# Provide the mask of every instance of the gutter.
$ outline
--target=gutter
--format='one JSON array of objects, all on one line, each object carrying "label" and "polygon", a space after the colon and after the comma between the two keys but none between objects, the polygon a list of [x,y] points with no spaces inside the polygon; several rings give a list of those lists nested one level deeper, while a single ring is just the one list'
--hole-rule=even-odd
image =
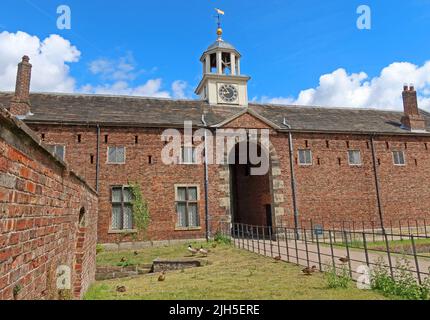
[{"label": "gutter", "polygon": [[99,192],[99,181],[100,163],[100,134],[101,132],[100,127],[97,123],[97,134],[96,153],[96,191]]},{"label": "gutter", "polygon": [[288,132],[289,153],[290,165],[291,183],[293,203],[294,217],[294,223],[296,236],[296,240],[300,238],[299,231],[299,214],[297,205],[296,184],[294,165],[294,152],[293,137],[291,127],[288,123],[286,118],[284,118],[283,125],[290,129],[286,132]]},{"label": "gutter", "polygon": [[205,120],[205,116],[203,113],[202,118],[202,122],[204,126],[205,132],[204,137],[204,141],[205,163],[204,169],[205,177],[204,185],[205,193],[205,215],[206,235],[206,239],[208,243],[210,239],[210,234],[209,203],[208,205],[209,199],[209,175],[208,158],[207,131],[209,130],[208,127],[207,123]]}]

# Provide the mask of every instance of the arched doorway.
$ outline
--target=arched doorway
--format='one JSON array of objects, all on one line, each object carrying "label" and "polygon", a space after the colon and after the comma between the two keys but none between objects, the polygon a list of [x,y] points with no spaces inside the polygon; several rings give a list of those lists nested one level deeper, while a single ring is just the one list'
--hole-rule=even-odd
[{"label": "arched doorway", "polygon": [[[272,205],[273,201],[270,172],[270,167],[264,175],[258,175],[252,174],[253,165],[249,162],[249,144],[253,142],[243,142],[235,145],[234,154],[230,153],[229,157],[230,169],[230,182],[231,202],[232,224],[242,224],[256,226],[266,226],[272,228],[274,223],[273,218],[273,210]],[[258,156],[267,159],[269,164],[269,152],[259,145],[256,146]],[[248,154],[246,163],[241,163],[239,155],[243,150],[247,150]],[[244,143],[247,144],[246,148],[242,148]]]}]

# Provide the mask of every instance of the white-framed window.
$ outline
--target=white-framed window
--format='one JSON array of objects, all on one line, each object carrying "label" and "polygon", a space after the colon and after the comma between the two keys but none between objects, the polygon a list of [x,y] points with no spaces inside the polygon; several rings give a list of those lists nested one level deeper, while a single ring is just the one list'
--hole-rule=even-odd
[{"label": "white-framed window", "polygon": [[108,147],[108,157],[107,162],[110,164],[125,164],[126,160],[126,148],[124,147]]},{"label": "white-framed window", "polygon": [[63,160],[65,159],[65,146],[63,145],[54,145],[52,146],[53,150],[53,153],[59,158]]},{"label": "white-framed window", "polygon": [[196,148],[194,147],[182,147],[181,152],[181,156],[180,163],[183,164],[195,164],[196,162]]},{"label": "white-framed window", "polygon": [[404,153],[403,151],[393,151],[393,159],[394,165],[401,166],[402,166],[406,165]]},{"label": "white-framed window", "polygon": [[299,165],[312,165],[312,154],[311,150],[307,149],[303,149],[305,150],[299,150],[298,153],[298,159]]},{"label": "white-framed window", "polygon": [[131,188],[127,186],[113,186],[111,192],[112,212],[112,216],[111,229],[115,231],[122,230],[133,230],[133,194]]},{"label": "white-framed window", "polygon": [[358,166],[362,165],[361,154],[360,150],[349,150],[348,153],[349,165],[354,166]]},{"label": "white-framed window", "polygon": [[177,222],[177,226],[181,228],[195,228],[200,226],[198,205],[199,195],[199,190],[198,186],[175,186],[176,202],[176,207],[178,218]]}]

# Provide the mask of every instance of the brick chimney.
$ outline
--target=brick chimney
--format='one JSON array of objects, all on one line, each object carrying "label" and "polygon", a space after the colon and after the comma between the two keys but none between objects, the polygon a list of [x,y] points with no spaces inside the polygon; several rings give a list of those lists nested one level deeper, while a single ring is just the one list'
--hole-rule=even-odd
[{"label": "brick chimney", "polygon": [[404,117],[402,117],[401,122],[404,128],[406,128],[412,131],[426,131],[426,126],[425,120],[420,113],[418,108],[417,93],[413,85],[409,86],[405,84],[403,91]]},{"label": "brick chimney", "polygon": [[9,110],[13,115],[18,116],[23,116],[27,115],[30,111],[30,90],[31,72],[32,66],[29,62],[30,60],[28,56],[24,56],[21,63],[18,64],[18,69],[17,74],[15,94],[11,101],[10,105]]}]

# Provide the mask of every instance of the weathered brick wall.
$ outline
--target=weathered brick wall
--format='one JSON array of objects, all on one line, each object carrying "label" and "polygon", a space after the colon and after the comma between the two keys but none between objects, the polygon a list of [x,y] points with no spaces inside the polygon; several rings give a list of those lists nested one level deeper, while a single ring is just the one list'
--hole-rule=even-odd
[{"label": "weathered brick wall", "polygon": [[[98,202],[96,193],[64,163],[52,156],[34,133],[21,122],[11,117],[9,113],[1,109],[0,114],[0,300],[9,299],[55,299],[61,296],[80,298],[95,278],[95,260],[97,237]],[[68,266],[71,271],[71,291],[58,292],[56,285],[58,266]]]}]

